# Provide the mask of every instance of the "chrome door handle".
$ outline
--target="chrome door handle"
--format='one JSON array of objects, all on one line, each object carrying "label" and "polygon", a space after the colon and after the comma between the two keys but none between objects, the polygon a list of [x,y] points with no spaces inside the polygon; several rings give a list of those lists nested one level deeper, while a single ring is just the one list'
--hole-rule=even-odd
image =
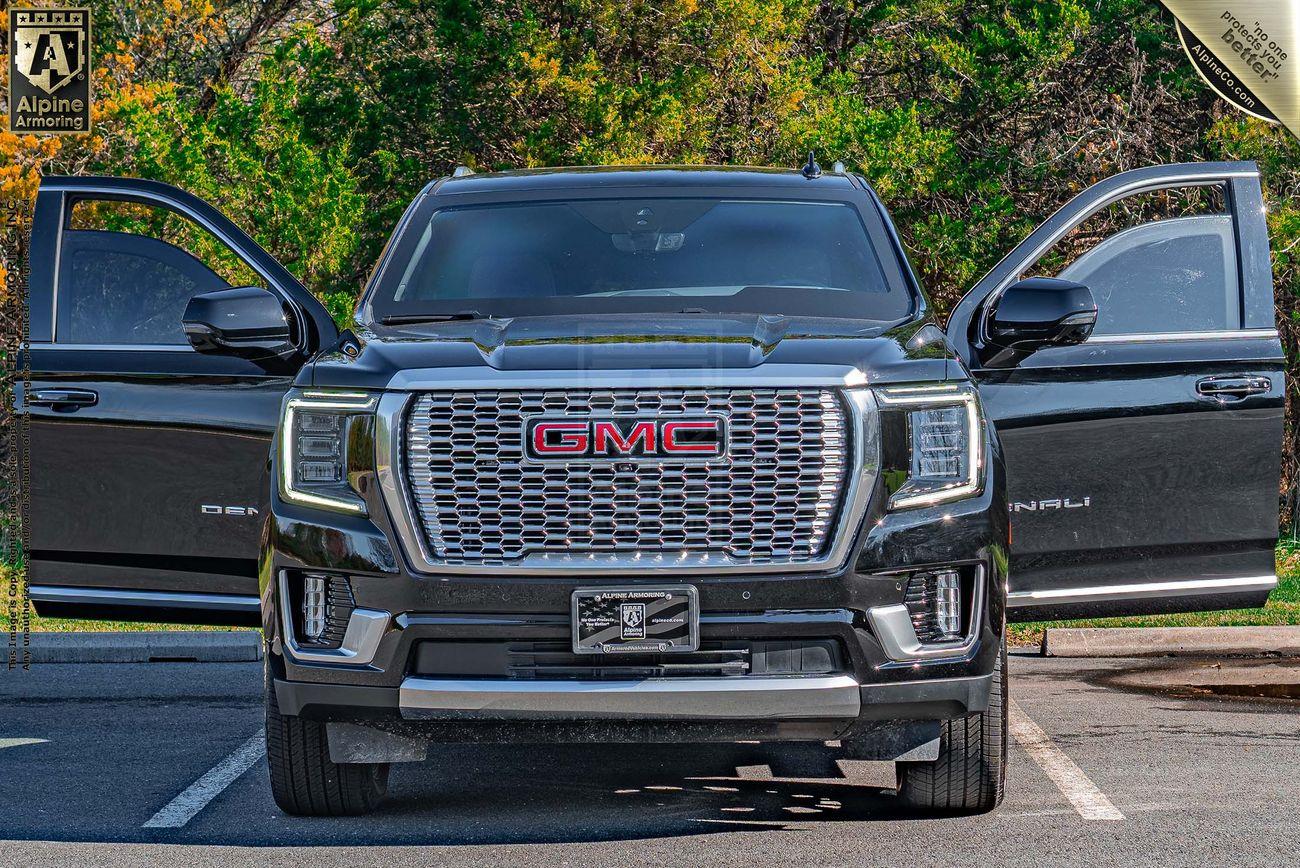
[{"label": "chrome door handle", "polygon": [[1196,382],[1197,395],[1215,399],[1221,402],[1239,400],[1251,395],[1268,393],[1272,385],[1270,378],[1259,376],[1224,376],[1204,378]]},{"label": "chrome door handle", "polygon": [[72,408],[95,405],[99,399],[95,391],[80,389],[42,389],[33,392],[29,401],[29,406],[41,406],[53,408]]}]

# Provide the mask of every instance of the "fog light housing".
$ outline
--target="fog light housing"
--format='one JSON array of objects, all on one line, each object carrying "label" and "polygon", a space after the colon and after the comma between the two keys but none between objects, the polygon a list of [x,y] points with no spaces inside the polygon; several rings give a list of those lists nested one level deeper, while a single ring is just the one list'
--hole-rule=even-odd
[{"label": "fog light housing", "polygon": [[300,573],[296,582],[291,580],[288,584],[291,599],[286,601],[293,616],[294,633],[300,645],[313,648],[328,649],[340,647],[352,613],[356,606],[350,583],[346,576],[323,573]]},{"label": "fog light housing", "polygon": [[319,641],[325,632],[327,614],[326,587],[326,577],[319,575],[308,575],[304,577],[302,608],[303,612],[303,637],[311,641]]},{"label": "fog light housing", "polygon": [[951,642],[962,639],[964,635],[963,583],[961,572],[955,569],[947,569],[915,573],[908,579],[904,601],[910,615],[918,639],[923,645]]}]

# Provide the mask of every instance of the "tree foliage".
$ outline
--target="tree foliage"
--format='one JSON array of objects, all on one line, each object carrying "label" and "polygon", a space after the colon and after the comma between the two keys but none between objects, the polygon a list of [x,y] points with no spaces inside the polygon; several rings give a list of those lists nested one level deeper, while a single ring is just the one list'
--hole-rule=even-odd
[{"label": "tree foliage", "polygon": [[[1269,202],[1280,323],[1294,364],[1300,325],[1296,300],[1300,229],[1300,144],[1290,134],[1227,108],[1198,80],[1178,45],[1171,17],[1150,0],[347,0],[116,0],[96,5],[95,133],[86,137],[39,138],[0,133],[0,199],[29,203],[41,172],[130,174],[162,179],[189,189],[225,210],[344,316],[402,208],[424,184],[460,163],[483,170],[566,164],[703,162],[795,166],[809,148],[868,176],[894,214],[941,319],[970,284],[1034,225],[1080,189],[1116,171],[1159,162],[1254,158],[1263,168]],[[1295,480],[1295,448],[1289,446],[1286,478]]]}]

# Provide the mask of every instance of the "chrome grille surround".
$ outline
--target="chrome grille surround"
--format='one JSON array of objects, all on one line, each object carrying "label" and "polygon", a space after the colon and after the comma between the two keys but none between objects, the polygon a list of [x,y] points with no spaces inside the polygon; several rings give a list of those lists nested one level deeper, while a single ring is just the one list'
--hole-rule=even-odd
[{"label": "chrome grille surround", "polygon": [[[848,455],[846,412],[833,390],[791,388],[608,390],[588,389],[424,392],[417,395],[408,414],[404,471],[427,544],[437,559],[448,564],[505,565],[531,554],[714,551],[738,561],[807,560],[822,554],[842,493]],[[524,431],[529,418],[654,418],[723,417],[729,429],[727,454],[710,460],[676,458],[535,460],[524,455]]]},{"label": "chrome grille surround", "polygon": [[[407,556],[418,572],[539,574],[619,569],[621,574],[821,571],[842,564],[875,480],[879,446],[874,399],[866,389],[845,389],[863,379],[854,369],[835,366],[766,366],[761,377],[756,371],[572,372],[428,371],[426,380],[405,371],[391,382],[413,391],[385,394],[378,413],[377,462],[382,493]],[[673,459],[538,461],[523,457],[522,434],[526,418],[543,414],[598,417],[724,415],[732,428],[727,458],[689,461]]]}]

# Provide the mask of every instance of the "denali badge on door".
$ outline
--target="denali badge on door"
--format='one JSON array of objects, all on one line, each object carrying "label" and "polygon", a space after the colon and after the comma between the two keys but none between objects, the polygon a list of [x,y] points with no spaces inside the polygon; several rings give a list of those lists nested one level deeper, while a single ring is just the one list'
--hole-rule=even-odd
[{"label": "denali badge on door", "polygon": [[525,428],[525,443],[527,456],[534,459],[595,460],[629,458],[717,458],[726,452],[726,423],[722,417],[710,417],[645,419],[631,418],[611,418],[557,417],[528,419]]},{"label": "denali badge on door", "polygon": [[665,653],[693,651],[698,648],[698,605],[696,588],[688,586],[651,588],[610,588],[573,591],[571,603],[574,653],[584,654],[643,652]]}]

